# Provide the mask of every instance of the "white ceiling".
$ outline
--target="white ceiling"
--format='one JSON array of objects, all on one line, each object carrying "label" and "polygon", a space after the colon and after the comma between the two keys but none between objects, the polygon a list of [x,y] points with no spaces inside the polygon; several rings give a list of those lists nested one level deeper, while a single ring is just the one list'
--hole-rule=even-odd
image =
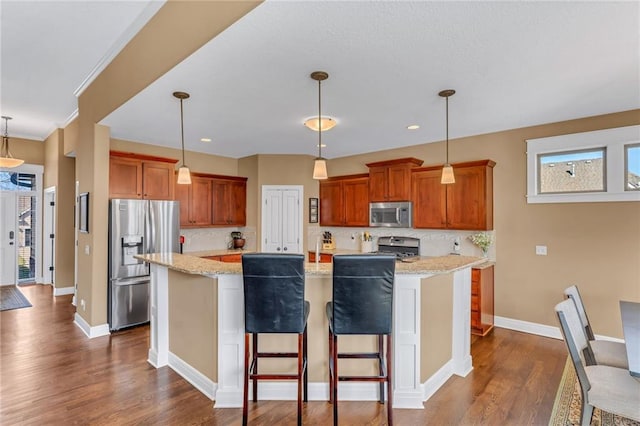
[{"label": "white ceiling", "polygon": [[[180,144],[179,101],[171,95],[176,90],[189,92],[192,97],[184,102],[186,149],[237,158],[258,153],[317,154],[317,134],[301,125],[304,119],[318,114],[318,85],[308,75],[315,70],[326,70],[330,76],[322,85],[323,114],[336,118],[339,126],[323,134],[323,155],[329,158],[441,140],[445,138],[445,101],[436,94],[451,87],[457,91],[449,103],[451,138],[640,108],[640,6],[638,2],[532,2],[280,1],[268,0],[102,121],[111,128],[112,137],[178,148]],[[159,3],[115,1],[105,2],[2,2],[2,115],[11,115],[10,135],[44,139],[52,129],[63,124],[76,108],[74,93],[98,62],[134,28],[146,19],[150,7],[158,7]],[[409,124],[420,124],[420,130],[406,130]],[[199,141],[203,136],[214,140],[208,144]]]}]

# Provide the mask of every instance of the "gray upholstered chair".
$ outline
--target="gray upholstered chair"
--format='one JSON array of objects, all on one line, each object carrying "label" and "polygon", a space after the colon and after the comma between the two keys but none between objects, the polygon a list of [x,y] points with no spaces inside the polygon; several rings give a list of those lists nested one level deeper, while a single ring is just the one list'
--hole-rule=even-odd
[{"label": "gray upholstered chair", "polygon": [[[333,424],[338,425],[338,381],[367,381],[379,383],[379,400],[382,405],[385,399],[384,384],[387,383],[387,418],[388,426],[393,426],[392,405],[392,331],[393,297],[396,257],[392,255],[358,254],[354,255],[334,255],[333,260],[333,279],[332,300],[325,305],[329,329],[329,358],[330,400],[333,404]],[[356,359],[360,358],[377,360],[378,368],[378,376],[356,376],[338,375],[338,358]],[[378,350],[374,352],[338,352],[338,335],[377,335]],[[384,340],[382,336],[386,336],[386,364],[384,353]]]},{"label": "gray upholstered chair", "polygon": [[585,352],[588,348],[588,341],[584,332],[581,320],[575,304],[572,300],[568,299],[555,306],[555,308],[565,341],[581,388],[582,406],[580,422],[584,426],[590,425],[594,407],[624,417],[640,421],[640,383],[630,375],[628,370],[604,365],[586,365]]},{"label": "gray upholstered chair", "polygon": [[573,285],[564,290],[565,295],[575,303],[583,328],[587,338],[591,353],[587,358],[587,365],[593,364],[606,365],[621,368],[628,369],[628,363],[626,347],[624,343],[602,340],[596,340],[587,316],[583,302],[577,287]]},{"label": "gray upholstered chair", "polygon": [[[250,379],[253,384],[253,402],[257,401],[258,380],[297,380],[297,424],[301,426],[303,401],[307,402],[308,377],[307,366],[307,325],[310,309],[310,303],[304,300],[305,288],[304,254],[295,254],[250,253],[242,255],[245,321],[245,344],[243,400],[243,426],[248,423],[248,384]],[[263,333],[290,334],[298,334],[297,352],[274,352],[258,351],[258,335]],[[258,358],[297,358],[297,370],[296,374],[284,373],[269,373],[259,374],[258,369]],[[253,337],[251,352],[249,346],[249,336]]]}]

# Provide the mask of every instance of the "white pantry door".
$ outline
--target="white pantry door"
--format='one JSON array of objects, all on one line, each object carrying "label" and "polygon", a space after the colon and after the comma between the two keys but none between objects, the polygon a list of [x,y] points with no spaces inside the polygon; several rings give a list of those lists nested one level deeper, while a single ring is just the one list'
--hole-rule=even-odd
[{"label": "white pantry door", "polygon": [[263,185],[262,190],[262,251],[273,253],[302,253],[302,226],[303,222],[302,198],[303,186],[279,186]]},{"label": "white pantry door", "polygon": [[17,284],[16,274],[17,266],[16,258],[17,250],[17,222],[16,218],[17,204],[17,194],[13,192],[0,192],[0,285],[13,285]]}]

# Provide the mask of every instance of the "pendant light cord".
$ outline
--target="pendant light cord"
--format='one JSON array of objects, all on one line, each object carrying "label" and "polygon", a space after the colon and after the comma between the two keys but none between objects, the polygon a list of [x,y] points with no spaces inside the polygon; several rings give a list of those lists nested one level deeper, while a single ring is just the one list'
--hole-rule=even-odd
[{"label": "pendant light cord", "polygon": [[318,117],[318,132],[319,136],[318,151],[319,153],[317,157],[322,158],[321,154],[322,140],[322,132],[321,111],[321,81],[319,78],[318,83],[318,90],[319,94],[318,99],[318,108],[319,112]]},{"label": "pendant light cord", "polygon": [[449,155],[448,144],[449,133],[448,115],[448,104],[449,96],[447,96],[446,99],[446,164],[449,164],[448,153]]},{"label": "pendant light cord", "polygon": [[0,156],[10,158],[9,147],[8,125],[8,123],[9,117],[3,116],[2,117],[5,121],[5,131],[2,137],[2,144],[1,149]]},{"label": "pendant light cord", "polygon": [[185,165],[185,158],[184,139],[184,135],[183,114],[183,99],[180,99],[181,122],[181,134],[182,154],[182,163],[184,167]]}]

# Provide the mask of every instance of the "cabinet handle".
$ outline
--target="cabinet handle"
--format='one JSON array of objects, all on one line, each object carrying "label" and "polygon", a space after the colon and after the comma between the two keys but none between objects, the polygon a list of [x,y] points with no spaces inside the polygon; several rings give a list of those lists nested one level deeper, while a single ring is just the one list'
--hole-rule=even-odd
[{"label": "cabinet handle", "polygon": [[282,250],[287,251],[287,247],[283,247],[285,248]]},{"label": "cabinet handle", "polygon": [[280,247],[277,247],[277,251],[280,251]]}]

